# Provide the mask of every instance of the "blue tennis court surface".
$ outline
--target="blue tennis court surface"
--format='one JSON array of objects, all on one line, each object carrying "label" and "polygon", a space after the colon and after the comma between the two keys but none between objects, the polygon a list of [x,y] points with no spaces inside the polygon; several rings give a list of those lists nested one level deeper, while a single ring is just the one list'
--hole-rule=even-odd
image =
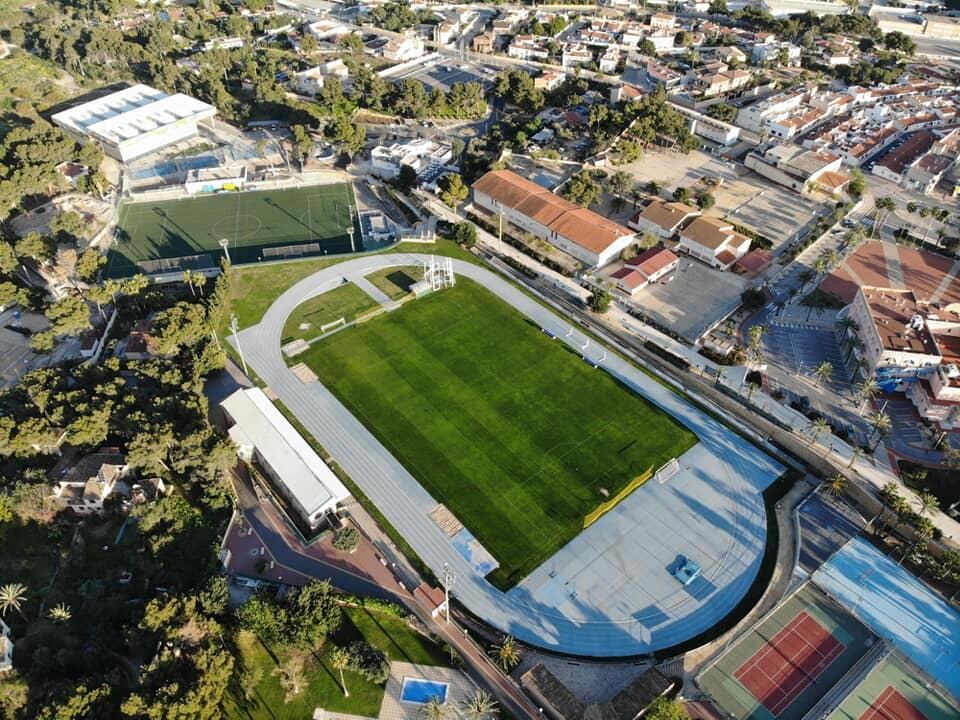
[{"label": "blue tennis court surface", "polygon": [[401,700],[412,703],[425,704],[435,698],[441,703],[445,702],[448,688],[447,683],[430,681],[424,679],[412,678],[404,678],[401,693]]},{"label": "blue tennis court surface", "polygon": [[882,554],[862,538],[855,538],[848,543],[812,576],[813,581],[876,633],[889,641],[955,698],[960,700],[960,614],[914,576]]},{"label": "blue tennis court surface", "polygon": [[801,531],[801,545],[797,572],[805,577],[823,564],[851,538],[858,535],[867,522],[842,500],[826,497],[818,493],[812,496],[801,506],[799,516]]}]

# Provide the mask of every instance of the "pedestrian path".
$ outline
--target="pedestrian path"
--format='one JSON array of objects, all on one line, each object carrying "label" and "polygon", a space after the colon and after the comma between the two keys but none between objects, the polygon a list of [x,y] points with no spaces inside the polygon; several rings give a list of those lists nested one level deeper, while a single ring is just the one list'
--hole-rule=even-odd
[{"label": "pedestrian path", "polygon": [[363,274],[354,273],[349,276],[350,281],[352,282],[360,289],[382,306],[389,308],[396,307],[397,303],[369,281]]}]

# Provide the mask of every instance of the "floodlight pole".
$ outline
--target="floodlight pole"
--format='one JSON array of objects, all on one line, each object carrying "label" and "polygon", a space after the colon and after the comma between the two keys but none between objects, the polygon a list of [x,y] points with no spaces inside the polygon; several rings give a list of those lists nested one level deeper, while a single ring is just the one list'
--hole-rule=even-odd
[{"label": "floodlight pole", "polygon": [[444,588],[445,596],[445,619],[448,624],[450,621],[450,590],[455,584],[457,578],[456,574],[448,564],[444,563],[440,579]]},{"label": "floodlight pole", "polygon": [[232,265],[232,260],[230,256],[228,248],[229,246],[229,238],[223,238],[219,240],[219,244],[222,248],[225,256],[228,262]]},{"label": "floodlight pole", "polygon": [[238,336],[238,321],[235,314],[231,314],[230,324],[230,328],[233,334],[234,342],[238,350],[243,368],[245,374],[249,375],[247,366],[240,342]]}]

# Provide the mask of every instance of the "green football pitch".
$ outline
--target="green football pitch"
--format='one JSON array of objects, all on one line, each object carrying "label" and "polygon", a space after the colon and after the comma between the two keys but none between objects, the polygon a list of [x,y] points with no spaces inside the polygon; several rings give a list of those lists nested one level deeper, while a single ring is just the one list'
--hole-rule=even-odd
[{"label": "green football pitch", "polygon": [[444,504],[500,563],[488,579],[502,589],[513,586],[580,532],[586,515],[640,474],[684,453],[697,438],[666,414],[549,337],[485,288],[460,278],[456,286],[412,302],[401,309],[329,337],[299,356],[440,503]]},{"label": "green football pitch", "polygon": [[115,277],[163,270],[167,266],[161,260],[199,255],[203,257],[187,266],[216,267],[222,256],[221,239],[227,239],[231,261],[236,265],[285,256],[272,254],[270,248],[297,245],[303,254],[345,253],[351,251],[350,227],[354,229],[355,249],[360,251],[362,243],[351,185],[340,183],[328,185],[286,189],[222,193],[159,202],[126,202],[120,207],[115,238],[108,257],[107,275]]}]

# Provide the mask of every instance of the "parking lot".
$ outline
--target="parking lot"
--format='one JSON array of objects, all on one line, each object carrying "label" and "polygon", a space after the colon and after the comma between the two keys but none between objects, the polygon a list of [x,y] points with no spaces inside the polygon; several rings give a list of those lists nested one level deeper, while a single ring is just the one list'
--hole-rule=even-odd
[{"label": "parking lot", "polygon": [[463,83],[472,82],[481,83],[487,89],[497,72],[488,68],[469,62],[460,62],[450,58],[434,58],[403,72],[391,75],[388,80],[394,82],[405,79],[415,79],[420,81],[430,89],[439,89],[447,93],[454,83]]},{"label": "parking lot", "polygon": [[839,392],[849,393],[850,380],[844,361],[844,357],[832,329],[804,327],[796,323],[782,324],[774,321],[767,324],[767,330],[763,337],[763,350],[768,361],[797,375],[803,376],[816,384],[815,369],[825,361],[830,363],[833,367],[831,379],[820,383],[824,387]]},{"label": "parking lot", "polygon": [[745,226],[772,241],[774,253],[784,244],[796,238],[818,213],[824,211],[824,206],[787,189],[772,185],[747,176],[723,184],[715,193],[716,205],[730,221]]},{"label": "parking lot", "polygon": [[718,271],[688,257],[682,257],[678,269],[668,275],[662,280],[648,286],[635,295],[630,305],[657,322],[670,328],[689,341],[694,342],[708,329],[732,311],[740,302],[740,296],[748,283],[740,276],[727,272]]}]

